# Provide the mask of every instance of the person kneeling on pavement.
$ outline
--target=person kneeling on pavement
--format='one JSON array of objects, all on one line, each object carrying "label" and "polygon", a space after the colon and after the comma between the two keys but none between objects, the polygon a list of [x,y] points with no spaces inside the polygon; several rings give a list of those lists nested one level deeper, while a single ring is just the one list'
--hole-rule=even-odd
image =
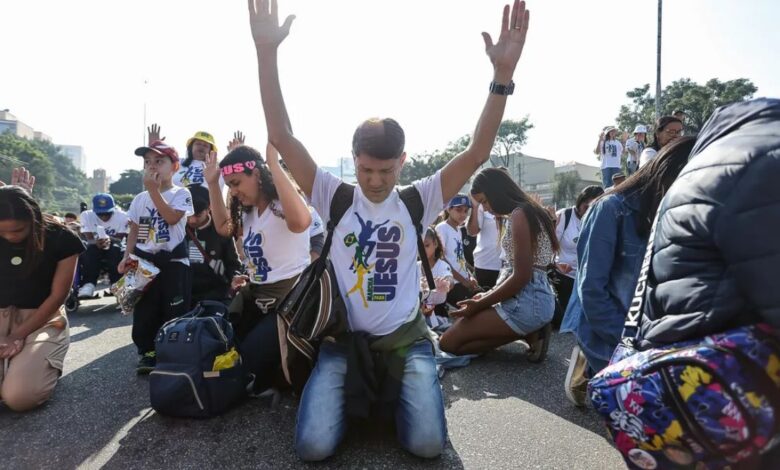
[{"label": "person kneeling on pavement", "polygon": [[81,256],[79,261],[81,282],[78,294],[79,298],[91,298],[94,294],[101,270],[107,271],[111,285],[115,283],[121,278],[117,268],[123,257],[122,242],[127,235],[129,222],[128,216],[120,209],[116,207],[113,197],[109,194],[99,193],[93,197],[93,209],[85,211],[81,214],[81,233],[87,242],[88,248]]},{"label": "person kneeling on pavement", "polygon": [[69,344],[68,321],[62,306],[71,288],[78,256],[85,249],[77,235],[50,216],[42,214],[40,207],[27,191],[31,191],[33,181],[12,181],[20,186],[5,186],[0,188],[0,259],[4,260],[0,267],[0,400],[13,411],[26,411],[43,404],[51,395],[62,373],[63,363]]},{"label": "person kneeling on pavement", "polygon": [[234,238],[220,235],[215,228],[209,208],[210,202],[208,189],[198,184],[192,184],[188,186],[192,195],[194,215],[188,217],[187,226],[187,234],[189,241],[189,256],[192,272],[192,306],[203,300],[211,300],[225,302],[229,299],[231,280],[241,272],[241,265],[238,259]]}]

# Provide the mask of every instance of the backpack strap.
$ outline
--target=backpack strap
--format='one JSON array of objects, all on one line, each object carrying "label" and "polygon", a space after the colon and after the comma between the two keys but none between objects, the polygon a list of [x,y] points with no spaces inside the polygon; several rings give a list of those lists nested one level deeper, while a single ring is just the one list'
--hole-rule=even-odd
[{"label": "backpack strap", "polygon": [[640,331],[643,315],[646,304],[646,292],[649,280],[653,277],[652,268],[652,257],[654,253],[654,240],[657,226],[662,210],[663,202],[657,210],[651,229],[648,241],[646,252],[641,266],[639,276],[635,290],[634,296],[627,312],[621,341],[631,346],[634,341],[638,336]]},{"label": "backpack strap", "polygon": [[422,221],[424,213],[424,205],[420,193],[412,184],[398,190],[400,198],[406,207],[410,215],[417,234],[418,252],[430,292],[436,289],[432,272],[426,254],[422,238],[423,232]]},{"label": "backpack strap", "polygon": [[330,217],[326,225],[327,231],[327,236],[320,255],[320,258],[324,260],[328,257],[335,228],[343,217],[348,209],[352,206],[353,202],[355,186],[347,183],[342,182],[337,188],[330,205]]},{"label": "backpack strap", "polygon": [[568,208],[564,211],[565,222],[563,232],[565,233],[569,225],[573,211],[572,207]]}]

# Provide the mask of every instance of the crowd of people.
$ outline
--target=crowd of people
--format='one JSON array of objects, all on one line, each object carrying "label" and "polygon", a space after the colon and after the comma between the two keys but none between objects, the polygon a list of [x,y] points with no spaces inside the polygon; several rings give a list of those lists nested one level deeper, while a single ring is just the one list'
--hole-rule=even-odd
[{"label": "crowd of people", "polygon": [[[469,147],[439,171],[413,184],[422,201],[424,258],[419,258],[415,226],[396,188],[405,157],[405,132],[394,119],[369,118],[358,126],[351,141],[357,181],[349,210],[335,227],[328,255],[347,309],[350,331],[366,340],[369,349],[402,372],[389,392],[399,443],[414,456],[437,457],[446,445],[447,430],[436,360],[437,351],[455,355],[481,354],[518,339],[528,343],[528,361],[543,362],[555,328],[576,337],[564,385],[568,397],[577,407],[586,405],[588,380],[609,364],[640,276],[653,221],[659,216],[656,242],[660,241],[643,338],[648,344],[669,343],[753,321],[780,327],[780,294],[770,273],[780,257],[773,235],[780,222],[780,196],[773,177],[780,174],[780,102],[766,99],[737,104],[715,113],[697,136],[682,136],[684,116],[663,116],[651,128],[638,122],[631,136],[610,125],[602,130],[595,151],[601,159],[602,185],[583,188],[572,206],[551,210],[513,181],[506,169],[485,167],[512,88],[512,77],[525,42],[530,17],[523,2],[505,9],[498,42],[485,35],[485,47],[495,75]],[[124,213],[109,194],[96,194],[90,209],[61,222],[43,212],[33,196],[34,177],[23,170],[15,171],[9,186],[0,187],[0,398],[11,410],[24,411],[45,403],[55,388],[68,347],[68,322],[61,305],[75,284],[81,298],[94,296],[102,272],[113,285],[141,259],[152,262],[160,271],[133,310],[132,339],[139,353],[137,373],[147,374],[156,368],[155,336],[164,322],[184,314],[200,301],[215,300],[228,305],[244,361],[255,378],[248,393],[261,396],[277,384],[282,359],[276,309],[321,250],[332,201],[343,181],[320,168],[292,131],[279,80],[277,49],[290,32],[291,18],[279,24],[274,2],[250,2],[250,22],[260,73],[259,82],[269,141],[264,155],[247,145],[238,131],[220,160],[214,136],[199,130],[187,141],[184,161],[153,124],[147,145],[134,150],[143,161],[144,187]],[[333,455],[344,436],[355,396],[350,386],[354,349],[338,341],[322,341],[315,366],[300,398],[294,446],[301,459],[315,462]],[[424,263],[431,267],[434,285],[427,284]],[[472,259],[467,261],[466,246],[473,243]],[[459,192],[471,180],[467,195]]]}]

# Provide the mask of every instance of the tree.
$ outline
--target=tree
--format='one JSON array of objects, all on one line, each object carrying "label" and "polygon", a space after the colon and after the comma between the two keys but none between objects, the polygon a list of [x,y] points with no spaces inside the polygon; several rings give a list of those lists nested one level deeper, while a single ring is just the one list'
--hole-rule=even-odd
[{"label": "tree", "polygon": [[113,194],[125,194],[136,195],[143,192],[143,171],[130,169],[122,172],[120,178],[109,186],[109,191]]},{"label": "tree", "polygon": [[34,141],[34,144],[44,152],[52,163],[54,170],[53,200],[49,206],[49,210],[68,211],[76,211],[81,201],[91,200],[92,195],[89,183],[85,174],[75,167],[72,162],[61,150],[59,146],[45,141]]},{"label": "tree", "polygon": [[406,162],[402,170],[399,182],[404,185],[410,184],[414,181],[432,175],[448,163],[453,158],[464,151],[470,143],[471,135],[464,135],[458,139],[449,143],[447,147],[443,150],[437,150],[431,153],[427,153],[416,155],[410,158],[410,161]]},{"label": "tree", "polygon": [[31,141],[7,132],[0,135],[0,180],[9,183],[12,169],[19,166],[25,166],[36,178],[34,195],[45,209],[52,200],[52,189],[54,185],[54,168],[52,163],[44,152]]},{"label": "tree", "polygon": [[573,204],[577,196],[577,187],[580,180],[576,171],[571,171],[569,172],[559,173],[554,175],[553,201],[557,208],[564,207]]},{"label": "tree", "polygon": [[[681,110],[686,113],[685,124],[685,133],[689,135],[697,133],[715,109],[721,106],[740,101],[751,99],[758,88],[748,79],[743,78],[722,82],[717,79],[711,79],[704,85],[700,85],[688,78],[683,78],[673,82],[662,91],[661,101],[661,115],[669,115],[675,110]],[[654,120],[655,98],[649,91],[651,85],[647,84],[627,92],[626,96],[631,99],[631,103],[621,107],[617,120],[619,128],[630,132],[638,124],[652,124]]]},{"label": "tree", "polygon": [[518,121],[512,120],[505,120],[501,122],[493,148],[493,153],[491,160],[494,166],[501,166],[509,168],[510,164],[510,155],[518,153],[527,140],[527,132],[534,127],[529,121],[528,115]]}]

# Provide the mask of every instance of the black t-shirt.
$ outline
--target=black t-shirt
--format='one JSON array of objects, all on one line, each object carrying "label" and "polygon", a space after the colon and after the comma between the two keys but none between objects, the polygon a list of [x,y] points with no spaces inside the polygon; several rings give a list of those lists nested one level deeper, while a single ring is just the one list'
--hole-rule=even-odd
[{"label": "black t-shirt", "polygon": [[11,306],[27,309],[38,308],[51,293],[51,286],[58,262],[73,255],[84,251],[84,246],[77,235],[63,226],[51,226],[45,231],[44,251],[37,267],[25,277],[25,253],[26,241],[20,244],[12,244],[0,237],[0,308]]}]

